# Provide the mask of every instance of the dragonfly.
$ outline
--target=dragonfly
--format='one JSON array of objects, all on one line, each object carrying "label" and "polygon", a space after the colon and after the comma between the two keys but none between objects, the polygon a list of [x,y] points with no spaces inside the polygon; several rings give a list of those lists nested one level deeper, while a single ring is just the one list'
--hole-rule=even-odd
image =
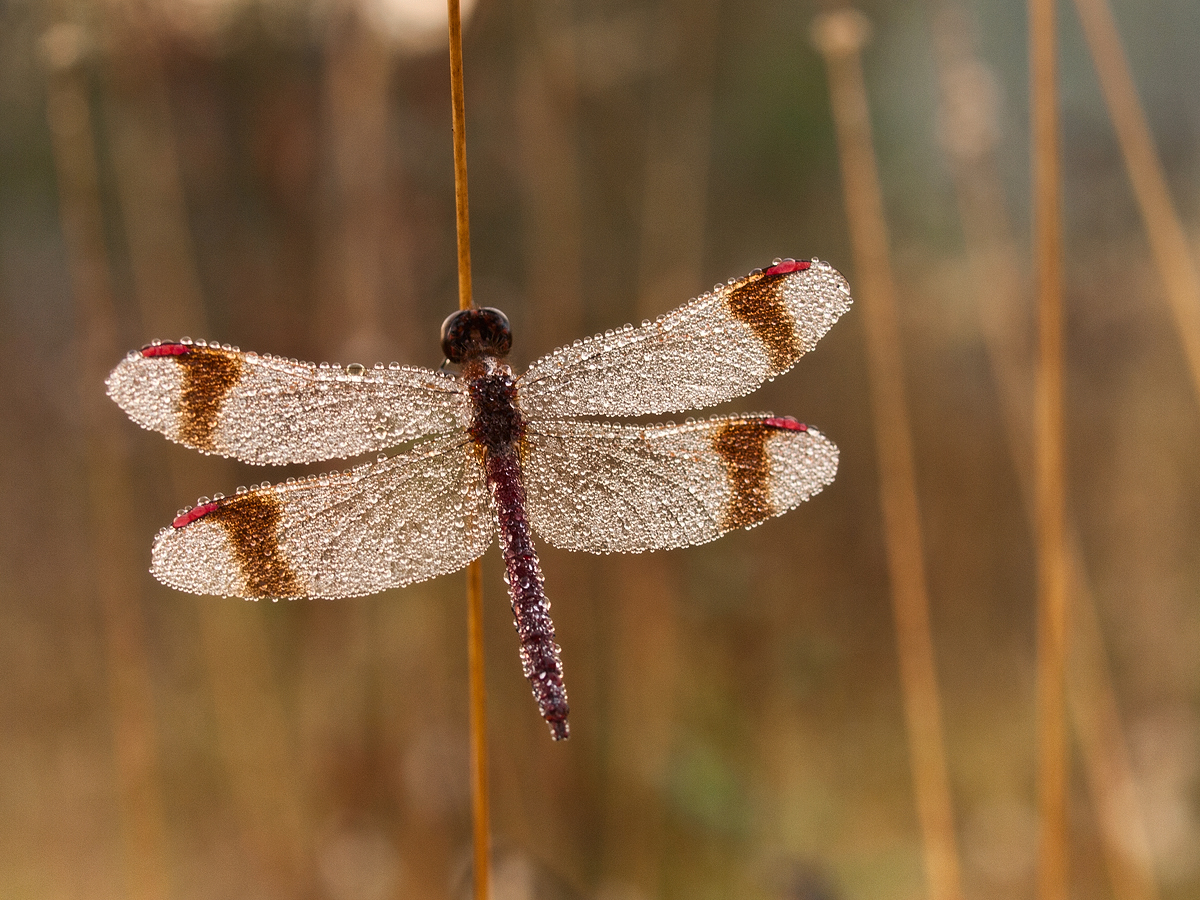
[{"label": "dragonfly", "polygon": [[458,372],[409,366],[318,365],[199,340],[153,343],[127,355],[106,380],[108,394],[138,424],[198,451],[268,466],[377,455],[353,468],[238,489],[233,495],[202,498],[159,532],[153,544],[151,574],[180,591],[255,599],[344,598],[376,593],[458,570],[484,554],[498,534],[524,671],[553,739],[567,738],[569,705],[534,534],[554,547],[597,553],[654,551],[697,545],[786,512],[830,485],[837,471],[838,448],[822,434],[792,418],[756,413],[647,425],[595,420],[690,411],[743,396],[790,369],[852,305],[849,288],[840,274],[825,262],[784,259],[729,281],[640,327],[626,325],[554,350],[517,377],[504,361],[513,343],[508,320],[498,309],[473,307],[450,315],[442,326],[442,351]]}]

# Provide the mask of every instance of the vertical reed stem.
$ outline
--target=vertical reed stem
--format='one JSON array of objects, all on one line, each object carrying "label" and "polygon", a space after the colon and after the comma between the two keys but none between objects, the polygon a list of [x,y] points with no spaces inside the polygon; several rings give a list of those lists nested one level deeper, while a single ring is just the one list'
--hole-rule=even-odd
[{"label": "vertical reed stem", "polygon": [[[1065,513],[1066,568],[1071,599],[1070,655],[1067,661],[1067,699],[1115,900],[1159,900],[1160,894],[1153,869],[1144,811],[1140,804],[1119,705],[1077,530]],[[947,142],[984,341],[998,395],[1008,441],[1031,530],[1036,530],[1034,490],[1034,446],[1026,439],[1033,396],[1032,347],[1026,348],[1019,309],[1022,292],[1020,258],[1005,204],[995,154],[995,141],[999,134],[994,109],[985,138],[975,143]],[[946,134],[980,134],[977,115],[989,98],[979,95],[980,82],[970,74],[982,71],[967,33],[964,10],[952,0],[943,4],[938,21],[937,59],[943,90],[942,112]]]},{"label": "vertical reed stem", "polygon": [[1036,396],[1036,508],[1038,549],[1037,686],[1038,733],[1037,746],[1040,825],[1038,900],[1063,900],[1067,897],[1065,682],[1067,607],[1064,532],[1062,303],[1061,298],[1061,182],[1057,85],[1055,0],[1029,0],[1033,216],[1034,244],[1039,333],[1039,373]]},{"label": "vertical reed stem", "polygon": [[474,900],[488,900],[490,889],[490,823],[488,790],[486,696],[482,615],[482,574],[480,561],[476,560],[467,568],[468,622],[470,697],[471,769],[472,785],[474,886]]},{"label": "vertical reed stem", "polygon": [[842,171],[846,209],[855,261],[856,281],[865,331],[886,546],[902,689],[916,804],[930,896],[936,900],[961,899],[960,870],[931,631],[910,426],[903,381],[904,375],[888,237],[873,147],[860,52],[869,36],[869,21],[856,10],[842,10],[821,15],[813,24],[813,40],[826,59]]},{"label": "vertical reed stem", "polygon": [[[487,900],[490,894],[490,834],[488,788],[486,698],[482,617],[482,577],[481,564],[477,559],[467,567],[469,689],[470,693],[470,732],[473,824],[474,900]],[[463,75],[461,18],[459,0],[448,0],[456,213],[460,310],[472,307],[465,127],[465,103]]]},{"label": "vertical reed stem", "polygon": [[457,240],[460,309],[468,309],[473,305],[471,272],[465,122],[465,100],[462,52],[462,30],[459,0],[448,0],[452,108]]},{"label": "vertical reed stem", "polygon": [[1074,0],[1146,230],[1152,254],[1161,275],[1189,368],[1194,390],[1200,400],[1200,277],[1189,248],[1187,235],[1172,201],[1150,129],[1140,103],[1109,5],[1103,0]]},{"label": "vertical reed stem", "polygon": [[[158,35],[137,17],[111,19],[110,51],[105,57],[107,82],[105,119],[142,328],[152,335],[205,334],[208,324],[188,222],[167,77]],[[229,782],[241,843],[279,894],[294,895],[311,880],[312,835],[308,810],[296,788],[300,781],[280,692],[271,671],[269,643],[260,618],[234,604],[197,602],[199,636],[212,698],[217,740]],[[176,496],[195,496],[193,465],[178,454],[169,454],[169,481]]]},{"label": "vertical reed stem", "polygon": [[105,676],[113,739],[114,775],[124,862],[123,894],[133,900],[165,900],[171,896],[167,824],[163,809],[160,758],[140,592],[129,586],[139,563],[128,516],[132,491],[127,447],[113,428],[100,387],[106,369],[119,354],[96,155],[96,138],[88,98],[88,86],[81,68],[86,36],[73,24],[58,23],[44,33],[41,46],[47,69],[47,112],[57,179],[61,224],[76,313],[80,407],[85,425],[84,457],[87,509],[92,540],[92,582],[102,625]]}]

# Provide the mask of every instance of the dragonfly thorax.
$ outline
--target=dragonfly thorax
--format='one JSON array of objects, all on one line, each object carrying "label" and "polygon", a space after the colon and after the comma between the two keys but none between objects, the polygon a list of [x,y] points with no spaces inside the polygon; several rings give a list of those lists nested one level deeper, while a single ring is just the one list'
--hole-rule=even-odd
[{"label": "dragonfly thorax", "polygon": [[486,370],[472,377],[468,372],[468,389],[474,408],[474,414],[469,430],[473,439],[491,453],[502,452],[512,448],[521,437],[524,430],[524,421],[516,404],[516,381],[509,367],[486,358]]}]

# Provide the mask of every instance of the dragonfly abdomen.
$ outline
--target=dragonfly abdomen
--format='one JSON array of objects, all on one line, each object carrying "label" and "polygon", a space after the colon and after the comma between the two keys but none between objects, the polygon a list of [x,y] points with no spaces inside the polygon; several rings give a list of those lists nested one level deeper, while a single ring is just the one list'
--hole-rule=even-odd
[{"label": "dragonfly abdomen", "polygon": [[544,589],[543,577],[524,509],[525,497],[518,454],[514,446],[497,452],[488,452],[486,456],[486,475],[495,503],[507,581],[519,639],[523,671],[529,681],[541,714],[549,726],[554,740],[566,739],[570,733],[567,719],[569,710],[560,655]]},{"label": "dragonfly abdomen", "polygon": [[543,584],[544,580],[525,513],[525,495],[519,454],[525,423],[516,402],[516,384],[509,368],[488,355],[467,361],[463,368],[475,412],[468,432],[482,453],[488,486],[493,496],[510,597],[519,639],[523,672],[529,681],[541,714],[549,726],[554,740],[568,738],[568,704],[560,656]]}]

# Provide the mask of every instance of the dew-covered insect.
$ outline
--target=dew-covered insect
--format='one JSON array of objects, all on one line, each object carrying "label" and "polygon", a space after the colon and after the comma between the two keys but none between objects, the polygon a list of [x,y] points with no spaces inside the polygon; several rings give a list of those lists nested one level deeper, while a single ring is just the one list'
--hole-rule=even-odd
[{"label": "dew-covered insect", "polygon": [[304,463],[403,448],[355,468],[202,500],[160,532],[154,544],[152,573],[167,586],[194,593],[269,599],[350,597],[381,591],[457,570],[482,555],[499,533],[525,674],[555,740],[568,736],[568,704],[533,532],[555,547],[594,552],[638,552],[696,545],[787,511],[832,482],[839,458],[834,443],[794,419],[769,415],[725,416],[673,426],[599,423],[579,417],[679,413],[742,396],[792,367],[851,305],[845,280],[827,263],[788,260],[731,281],[640,327],[627,326],[554,350],[517,378],[504,362],[512,341],[507,319],[499,310],[474,308],[453,314],[443,324],[442,349],[461,374],[408,367],[314,365],[200,341],[152,344],[122,360],[107,380],[108,394],[139,424],[195,449],[258,464]]}]

